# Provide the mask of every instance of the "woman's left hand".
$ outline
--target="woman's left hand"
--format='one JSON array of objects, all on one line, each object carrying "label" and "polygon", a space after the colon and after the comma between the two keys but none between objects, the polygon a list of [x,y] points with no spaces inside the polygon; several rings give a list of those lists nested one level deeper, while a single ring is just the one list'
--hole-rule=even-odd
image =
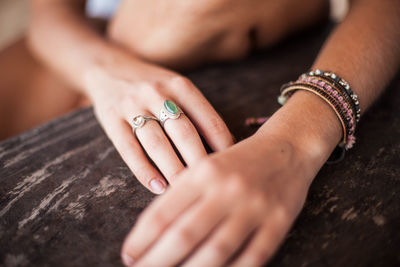
[{"label": "woman's left hand", "polygon": [[184,266],[221,266],[229,262],[234,266],[259,266],[266,262],[277,249],[303,206],[309,186],[313,177],[319,169],[309,164],[306,156],[293,145],[279,136],[255,135],[223,151],[214,154],[195,165],[182,172],[175,186],[168,189],[165,194],[156,199],[142,215],[126,239],[122,249],[122,257],[125,264],[137,266],[172,266],[180,264]]}]

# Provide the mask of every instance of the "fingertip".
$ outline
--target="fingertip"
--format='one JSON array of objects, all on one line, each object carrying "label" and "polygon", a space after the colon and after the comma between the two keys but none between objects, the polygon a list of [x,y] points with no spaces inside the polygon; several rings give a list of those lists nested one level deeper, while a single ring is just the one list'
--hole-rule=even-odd
[{"label": "fingertip", "polygon": [[121,254],[121,258],[124,265],[129,267],[134,265],[135,264],[135,260],[130,256],[126,253],[122,252]]},{"label": "fingertip", "polygon": [[133,237],[134,229],[133,227],[126,236],[121,249],[120,256],[122,261],[125,266],[133,266],[134,262],[135,264],[135,259],[138,254],[137,253],[135,249]]},{"label": "fingertip", "polygon": [[167,184],[164,179],[160,178],[155,178],[151,180],[150,179],[149,186],[150,190],[154,193],[159,195],[160,194],[164,193],[167,187]]}]

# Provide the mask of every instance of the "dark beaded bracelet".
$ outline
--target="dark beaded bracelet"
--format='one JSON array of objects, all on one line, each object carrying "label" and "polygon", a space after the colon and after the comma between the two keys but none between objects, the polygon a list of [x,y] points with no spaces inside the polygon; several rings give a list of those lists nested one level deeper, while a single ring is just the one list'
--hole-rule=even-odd
[{"label": "dark beaded bracelet", "polygon": [[342,95],[351,106],[353,114],[348,115],[354,116],[354,120],[352,130],[352,134],[354,134],[356,124],[358,123],[361,116],[361,111],[359,105],[358,97],[355,92],[351,90],[349,83],[332,72],[316,69],[316,70],[305,73],[300,76],[299,79],[300,80],[315,78],[323,80],[326,83],[330,83],[330,86],[335,87]]},{"label": "dark beaded bracelet", "polygon": [[354,117],[355,112],[350,100],[347,94],[343,94],[340,90],[338,90],[331,84],[325,79],[323,79],[319,77],[309,77],[307,78],[301,78],[297,81],[304,83],[313,85],[325,89],[328,93],[332,94],[335,99],[340,102],[341,106],[342,106],[341,109],[344,110],[346,117],[347,121],[349,121],[348,131],[348,135],[352,135],[355,131],[356,122],[355,119],[355,115]]},{"label": "dark beaded bracelet", "polygon": [[360,119],[361,115],[361,110],[359,106],[358,96],[356,94],[351,88],[348,82],[336,75],[335,73],[327,71],[316,69],[315,71],[311,71],[302,75],[317,76],[324,77],[330,80],[335,83],[343,89],[348,95],[352,100],[354,104],[356,112],[356,119],[357,123]]},{"label": "dark beaded bracelet", "polygon": [[342,126],[343,132],[343,136],[342,140],[339,145],[339,146],[344,147],[347,141],[347,127],[346,122],[344,118],[344,114],[340,110],[339,106],[332,96],[328,95],[325,91],[318,88],[314,86],[306,84],[294,83],[286,87],[282,92],[281,96],[287,96],[288,92],[292,92],[292,93],[289,97],[296,91],[299,90],[303,90],[308,91],[318,96],[324,100],[325,102],[329,104],[336,114],[339,121]]},{"label": "dark beaded bracelet", "polygon": [[312,89],[315,90],[321,94],[325,97],[333,104],[340,115],[342,120],[344,121],[346,128],[346,135],[348,136],[352,135],[354,129],[353,128],[354,123],[353,118],[348,112],[349,111],[346,105],[346,104],[341,97],[342,96],[335,96],[334,93],[337,93],[333,90],[335,89],[327,90],[321,89],[318,85],[311,83],[305,83],[297,82],[293,85],[295,86],[299,85],[303,86],[307,86]]},{"label": "dark beaded bracelet", "polygon": [[[345,151],[351,148],[355,142],[355,137],[354,135],[357,124],[361,116],[361,112],[357,95],[350,87],[349,83],[332,72],[325,71],[317,70],[302,74],[296,82],[292,82],[285,84],[281,87],[281,94],[278,98],[278,102],[283,105],[297,90],[304,90],[309,91],[317,95],[330,105],[335,112],[343,128],[343,138],[338,147],[331,156],[327,163],[334,163],[339,161],[344,157]],[[339,157],[336,159],[332,159],[333,154]]]},{"label": "dark beaded bracelet", "polygon": [[[298,80],[303,80],[308,81],[311,79],[316,79],[320,81],[321,82],[328,84],[330,87],[335,88],[336,88],[337,84],[329,79],[328,79],[325,77],[323,77],[315,75],[316,76],[307,76],[307,78],[301,78]],[[341,93],[344,91],[340,90],[337,90],[338,94],[339,92],[343,98],[345,98],[346,103],[347,101],[348,107],[346,108],[350,108],[352,109],[352,113],[357,114],[357,111],[352,99],[351,98],[347,93]]]}]

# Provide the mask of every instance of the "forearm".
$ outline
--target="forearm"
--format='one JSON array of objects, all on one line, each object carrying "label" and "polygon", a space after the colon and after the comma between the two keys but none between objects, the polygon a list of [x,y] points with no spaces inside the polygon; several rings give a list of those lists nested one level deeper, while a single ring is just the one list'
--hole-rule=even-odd
[{"label": "forearm", "polygon": [[67,1],[61,0],[55,1],[41,0],[37,0],[32,2],[32,20],[29,32],[29,40],[30,46],[36,55],[54,70],[71,83],[78,89],[85,91],[85,77],[89,71],[95,68],[106,64],[117,65],[117,63],[123,64],[130,56],[122,50],[105,39],[90,26],[84,15],[82,6],[78,6],[80,1]]},{"label": "forearm", "polygon": [[331,70],[349,82],[353,89],[357,94],[359,98],[361,110],[365,112],[368,108],[384,89],[399,69],[400,63],[400,1],[392,0],[359,0],[353,2],[349,13],[345,20],[338,27],[332,34],[321,51],[313,67],[314,69]]},{"label": "forearm", "polygon": [[[358,94],[361,108],[364,112],[380,94],[399,68],[400,52],[400,20],[396,11],[400,10],[399,2],[389,1],[366,0],[355,2],[348,16],[343,23],[339,25],[324,46],[314,64],[313,69],[317,68],[334,72],[349,82],[354,91]],[[315,174],[327,159],[342,137],[341,125],[335,114],[329,105],[317,96],[305,91],[298,91],[290,99],[258,132],[260,136],[273,134],[278,135],[294,144],[313,168],[312,172]]]}]

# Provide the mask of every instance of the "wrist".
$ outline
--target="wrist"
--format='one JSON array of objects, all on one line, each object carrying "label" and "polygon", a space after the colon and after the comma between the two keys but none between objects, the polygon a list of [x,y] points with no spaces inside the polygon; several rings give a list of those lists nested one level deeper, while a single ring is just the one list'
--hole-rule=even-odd
[{"label": "wrist", "polygon": [[290,98],[288,102],[273,115],[259,130],[257,134],[264,135],[272,135],[279,136],[291,144],[297,152],[297,157],[305,164],[315,166],[316,173],[321,166],[325,163],[334,149],[340,141],[342,134],[342,130],[341,125],[332,108],[316,95],[305,91],[298,91]]}]

